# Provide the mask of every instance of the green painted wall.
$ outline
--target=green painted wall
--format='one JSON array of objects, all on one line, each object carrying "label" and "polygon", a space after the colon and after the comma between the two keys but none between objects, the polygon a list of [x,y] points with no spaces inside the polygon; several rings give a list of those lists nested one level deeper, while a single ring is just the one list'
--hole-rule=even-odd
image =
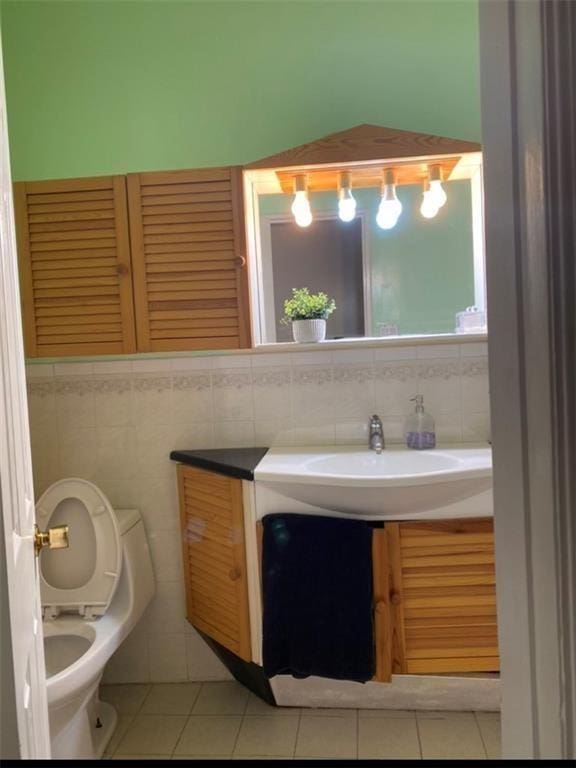
[{"label": "green painted wall", "polygon": [[405,0],[363,0],[230,2],[110,1],[72,0],[68,1],[3,0],[2,24],[13,176],[19,180],[244,163],[329,133],[367,122],[473,140],[480,139],[477,51],[477,0]]},{"label": "green painted wall", "polygon": [[[412,334],[453,333],[455,326],[455,313],[474,303],[474,282],[471,191],[469,181],[462,180],[445,183],[448,200],[434,219],[426,220],[419,213],[422,191],[420,186],[403,186],[398,188],[398,196],[403,206],[402,214],[394,229],[386,231],[380,229],[375,222],[380,196],[378,189],[359,189],[354,191],[359,211],[364,212],[367,218],[367,250],[371,261],[373,335],[378,335],[378,323],[398,324],[400,335]],[[290,215],[291,195],[267,195],[260,198],[260,215]],[[327,192],[310,194],[312,211],[318,213],[337,213],[336,194]]]}]

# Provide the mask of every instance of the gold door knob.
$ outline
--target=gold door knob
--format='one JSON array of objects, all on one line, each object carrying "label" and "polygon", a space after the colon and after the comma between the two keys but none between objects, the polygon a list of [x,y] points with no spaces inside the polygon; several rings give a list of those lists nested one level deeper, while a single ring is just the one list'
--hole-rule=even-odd
[{"label": "gold door knob", "polygon": [[37,525],[35,525],[34,536],[34,543],[36,555],[46,546],[50,549],[69,548],[69,540],[68,536],[69,530],[69,526],[65,524],[60,526],[53,527],[44,532],[40,531]]}]

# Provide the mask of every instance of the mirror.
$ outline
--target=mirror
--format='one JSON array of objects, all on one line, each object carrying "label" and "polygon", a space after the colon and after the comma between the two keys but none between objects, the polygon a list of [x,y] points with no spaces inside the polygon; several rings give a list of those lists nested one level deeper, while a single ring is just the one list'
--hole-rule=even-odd
[{"label": "mirror", "polygon": [[[253,290],[257,305],[254,309],[258,319],[257,340],[262,344],[293,341],[291,326],[282,321],[284,301],[289,298],[294,288],[308,287],[312,293],[322,291],[335,300],[337,309],[327,320],[326,339],[347,339],[485,332],[485,276],[483,243],[481,154],[477,152],[446,160],[432,157],[392,164],[346,165],[250,172],[247,181],[248,196],[252,199],[252,221],[247,230],[253,241]],[[382,199],[396,199],[401,203],[401,215],[389,217],[379,215]],[[430,188],[444,190],[445,204],[426,207]],[[339,207],[339,199],[352,197],[356,206],[348,202]]]}]

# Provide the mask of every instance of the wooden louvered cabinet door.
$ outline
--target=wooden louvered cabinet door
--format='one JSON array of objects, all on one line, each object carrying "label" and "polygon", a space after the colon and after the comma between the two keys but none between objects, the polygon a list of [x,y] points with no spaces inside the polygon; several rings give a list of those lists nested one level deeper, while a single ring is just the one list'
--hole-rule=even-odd
[{"label": "wooden louvered cabinet door", "polygon": [[29,357],[131,353],[136,350],[131,275],[131,265],[125,181],[123,175],[106,177],[18,183],[14,185],[15,208],[26,353]]},{"label": "wooden louvered cabinet door", "polygon": [[412,674],[495,672],[499,671],[495,583],[493,522],[486,519],[413,522],[386,524],[388,543],[387,555],[390,578],[390,593],[393,599],[396,647],[394,671]]},{"label": "wooden louvered cabinet door", "polygon": [[183,171],[129,174],[128,189],[138,347],[140,351],[170,351],[204,349],[232,349],[251,346],[241,169],[234,166]]},{"label": "wooden louvered cabinet door", "polygon": [[187,617],[191,624],[246,661],[251,661],[251,649],[242,499],[242,481],[184,465],[178,465],[178,476],[183,554],[187,607]]}]

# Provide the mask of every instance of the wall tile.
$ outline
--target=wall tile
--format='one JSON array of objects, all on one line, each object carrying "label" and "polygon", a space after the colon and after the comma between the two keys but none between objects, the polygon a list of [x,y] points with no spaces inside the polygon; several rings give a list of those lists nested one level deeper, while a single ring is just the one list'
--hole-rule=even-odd
[{"label": "wall tile", "polygon": [[329,367],[332,363],[332,351],[315,351],[297,352],[290,353],[291,364],[293,367],[306,366],[324,366]]},{"label": "wall tile", "polygon": [[109,376],[107,377],[96,377],[93,382],[95,415],[95,423],[102,426],[126,426],[134,424],[134,406],[132,380],[129,376]]},{"label": "wall tile", "polygon": [[214,423],[214,444],[219,447],[249,447],[254,445],[254,425],[253,421],[236,421],[222,422],[218,421]]},{"label": "wall tile", "polygon": [[179,357],[171,360],[171,370],[175,372],[202,371],[213,369],[213,358],[202,356],[196,357]]},{"label": "wall tile", "polygon": [[410,398],[418,392],[419,385],[418,370],[415,364],[410,361],[394,363],[376,363],[375,368],[375,376],[374,383],[376,412],[383,418],[390,415],[404,415],[410,412]]},{"label": "wall tile", "polygon": [[33,364],[28,363],[25,368],[25,373],[27,381],[34,379],[51,379],[54,375],[54,366],[51,364]]},{"label": "wall tile", "polygon": [[291,415],[291,374],[289,369],[285,367],[267,368],[262,367],[252,371],[252,387],[254,418],[259,420],[268,419],[289,420]]},{"label": "wall tile", "polygon": [[75,379],[55,379],[55,391],[58,429],[64,429],[72,425],[77,428],[82,427],[93,427],[95,423],[95,407],[93,383],[91,379],[79,378]]},{"label": "wall tile", "polygon": [[167,530],[147,529],[148,540],[150,548],[156,581],[157,583],[164,582],[179,582],[183,580],[182,557],[182,550],[181,539],[179,530]]},{"label": "wall tile", "polygon": [[184,591],[183,582],[156,582],[156,593],[151,603],[148,607],[142,619],[142,630],[147,636],[156,635],[173,635],[186,633],[187,627]]},{"label": "wall tile", "polygon": [[368,419],[375,409],[374,377],[374,371],[371,365],[341,365],[333,367],[333,378],[332,393],[335,416],[345,419],[349,418]]},{"label": "wall tile", "polygon": [[250,368],[252,363],[251,360],[251,355],[247,354],[242,355],[229,355],[215,356],[212,358],[213,368],[217,369]]},{"label": "wall tile", "polygon": [[219,421],[252,419],[253,415],[252,382],[250,370],[223,369],[213,372],[212,377],[214,418]]},{"label": "wall tile", "polygon": [[186,638],[184,634],[172,635],[150,636],[148,640],[148,647],[150,670],[150,681],[154,683],[171,682],[183,682],[188,679],[186,657]]},{"label": "wall tile", "polygon": [[186,649],[187,673],[188,679],[192,681],[196,680],[207,681],[231,680],[232,676],[195,630],[192,629],[185,637]]},{"label": "wall tile", "polygon": [[172,403],[172,380],[170,376],[158,374],[153,376],[139,376],[134,378],[133,382],[134,398],[134,419],[136,424],[164,424],[169,423]]},{"label": "wall tile", "polygon": [[172,382],[173,386],[172,395],[172,409],[171,416],[174,423],[188,423],[194,421],[211,421],[213,417],[213,403],[211,379],[209,370],[198,370],[191,373],[174,375]]},{"label": "wall tile", "polygon": [[314,425],[333,418],[334,408],[332,369],[319,366],[305,366],[292,369],[292,421],[294,426]]}]

